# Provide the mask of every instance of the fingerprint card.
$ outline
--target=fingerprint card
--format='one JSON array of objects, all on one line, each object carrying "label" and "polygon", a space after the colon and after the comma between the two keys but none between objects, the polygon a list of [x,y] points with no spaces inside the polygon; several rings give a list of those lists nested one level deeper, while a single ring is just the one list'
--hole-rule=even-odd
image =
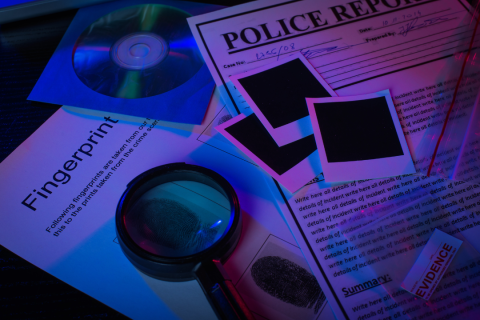
[{"label": "fingerprint card", "polygon": [[297,53],[286,58],[253,70],[229,77],[261,122],[279,146],[283,146],[308,136],[313,133],[305,98],[336,97],[336,94],[301,53]]},{"label": "fingerprint card", "polygon": [[294,319],[316,319],[320,317],[333,319],[335,317],[328,317],[330,311],[327,305],[325,294],[312,273],[300,249],[296,246],[272,235],[269,236],[235,286],[253,312],[267,319],[277,319],[281,320]]},{"label": "fingerprint card", "polygon": [[314,137],[313,134],[285,146],[279,147],[254,113],[248,116],[241,114],[214,128],[217,130],[238,148],[254,161],[259,166],[263,169],[292,193],[304,186],[322,172]]},{"label": "fingerprint card", "polygon": [[389,90],[385,90],[375,93],[357,96],[306,99],[325,179],[328,182],[346,181],[387,177],[415,173],[415,169]]}]

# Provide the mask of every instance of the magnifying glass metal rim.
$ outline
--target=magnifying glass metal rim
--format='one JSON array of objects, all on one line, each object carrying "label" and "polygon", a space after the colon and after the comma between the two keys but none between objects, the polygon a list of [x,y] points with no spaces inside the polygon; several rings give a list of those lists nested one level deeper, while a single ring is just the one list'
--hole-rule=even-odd
[{"label": "magnifying glass metal rim", "polygon": [[[182,163],[171,163],[153,168],[137,176],[130,182],[121,197],[117,206],[115,219],[118,241],[127,258],[141,271],[148,275],[161,280],[170,281],[183,281],[195,279],[194,271],[200,262],[214,259],[223,261],[232,253],[240,238],[242,222],[240,207],[238,199],[234,189],[226,179],[214,171],[204,167]],[[159,184],[172,181],[187,180],[203,183],[215,189],[225,195],[229,201],[231,209],[230,221],[226,231],[218,240],[207,249],[191,255],[179,257],[168,257],[156,255],[145,250],[135,243],[126,230],[124,216],[127,211],[131,198],[139,188],[154,179],[162,179],[166,179]]]}]

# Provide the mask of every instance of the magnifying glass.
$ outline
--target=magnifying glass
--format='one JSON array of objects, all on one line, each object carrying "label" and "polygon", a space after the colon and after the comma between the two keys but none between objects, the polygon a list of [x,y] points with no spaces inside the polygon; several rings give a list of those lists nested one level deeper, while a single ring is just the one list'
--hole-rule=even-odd
[{"label": "magnifying glass", "polygon": [[118,204],[115,217],[118,240],[125,255],[138,270],[152,277],[167,281],[184,281],[197,279],[217,315],[220,319],[255,319],[252,315],[223,268],[222,263],[233,251],[240,237],[242,223],[239,202],[233,187],[221,175],[207,168],[183,163],[173,163],[151,169],[139,175],[129,183]]}]

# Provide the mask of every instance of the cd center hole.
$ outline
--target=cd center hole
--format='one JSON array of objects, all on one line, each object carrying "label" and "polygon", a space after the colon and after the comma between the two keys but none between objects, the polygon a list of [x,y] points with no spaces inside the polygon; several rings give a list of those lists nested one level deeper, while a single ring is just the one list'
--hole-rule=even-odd
[{"label": "cd center hole", "polygon": [[147,56],[150,51],[150,47],[148,45],[144,44],[134,44],[129,50],[131,55],[138,58],[143,58]]}]

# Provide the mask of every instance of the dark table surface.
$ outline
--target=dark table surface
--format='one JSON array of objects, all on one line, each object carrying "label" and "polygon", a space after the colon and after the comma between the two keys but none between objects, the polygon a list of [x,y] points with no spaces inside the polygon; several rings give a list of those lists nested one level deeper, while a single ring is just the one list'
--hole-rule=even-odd
[{"label": "dark table surface", "polygon": [[[17,147],[48,119],[60,106],[26,100],[65,32],[75,15],[76,9],[25,20],[0,25],[0,161],[2,161]],[[0,245],[0,319],[122,319],[126,317],[105,305],[63,282],[24,260]],[[192,1],[230,6],[246,2],[239,0],[214,0],[196,1]]]}]

